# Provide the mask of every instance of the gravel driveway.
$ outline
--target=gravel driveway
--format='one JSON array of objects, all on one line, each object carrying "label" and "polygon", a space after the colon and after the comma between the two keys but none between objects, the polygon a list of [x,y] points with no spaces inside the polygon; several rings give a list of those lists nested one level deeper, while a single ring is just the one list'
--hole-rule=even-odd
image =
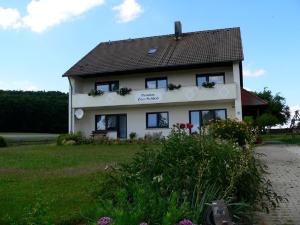
[{"label": "gravel driveway", "polygon": [[271,211],[271,213],[266,215],[265,214],[261,215],[262,221],[258,224],[271,225],[300,225],[300,146],[296,146],[281,144],[273,144],[269,145],[264,145],[257,147],[257,152],[265,154],[265,156],[261,158],[268,166],[268,172],[271,173],[266,176],[270,179],[275,190],[278,194],[288,199],[288,202],[281,203],[280,207],[275,210]]}]

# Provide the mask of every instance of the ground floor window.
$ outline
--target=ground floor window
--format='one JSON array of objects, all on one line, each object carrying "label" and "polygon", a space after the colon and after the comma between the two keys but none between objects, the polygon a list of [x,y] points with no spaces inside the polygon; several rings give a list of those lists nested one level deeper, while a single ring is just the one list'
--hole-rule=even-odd
[{"label": "ground floor window", "polygon": [[146,127],[149,128],[168,128],[169,126],[169,116],[168,112],[153,112],[149,113],[146,113]]},{"label": "ground floor window", "polygon": [[105,132],[106,131],[116,131],[119,138],[126,138],[127,134],[127,118],[126,114],[113,114],[109,115],[96,115],[95,118],[95,131],[101,132],[101,131]]},{"label": "ground floor window", "polygon": [[203,125],[205,125],[212,121],[219,120],[223,120],[227,119],[227,110],[225,109],[217,109],[215,110],[198,110],[190,111],[189,113],[190,123],[193,124],[193,128],[191,129],[191,133],[199,132],[199,131]]}]

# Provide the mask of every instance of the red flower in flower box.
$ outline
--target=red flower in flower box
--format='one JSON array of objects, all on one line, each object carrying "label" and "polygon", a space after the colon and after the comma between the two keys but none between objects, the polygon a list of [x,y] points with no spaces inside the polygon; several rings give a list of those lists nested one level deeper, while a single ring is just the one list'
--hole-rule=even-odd
[{"label": "red flower in flower box", "polygon": [[186,124],[182,123],[181,122],[180,127],[181,129],[185,129],[186,128]]}]

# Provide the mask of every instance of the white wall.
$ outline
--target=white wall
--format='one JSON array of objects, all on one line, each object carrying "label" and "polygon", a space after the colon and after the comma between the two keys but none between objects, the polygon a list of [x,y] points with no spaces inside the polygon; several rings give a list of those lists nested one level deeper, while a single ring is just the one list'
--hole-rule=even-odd
[{"label": "white wall", "polygon": [[[121,109],[107,109],[105,110],[101,109],[85,110],[85,114],[83,119],[79,120],[75,119],[75,131],[79,131],[83,132],[88,137],[95,129],[95,115],[104,114],[127,114],[127,136],[132,132],[136,132],[139,137],[144,137],[145,134],[150,133],[163,131],[163,135],[168,135],[173,124],[180,123],[189,123],[189,111],[192,110],[219,109],[227,109],[227,114],[228,118],[236,118],[235,114],[234,101],[230,102],[216,103],[207,103],[190,105],[174,105],[158,106],[154,105],[145,107],[125,108]],[[159,129],[155,128],[150,129],[146,129],[146,112],[163,112],[168,110],[169,114],[169,129]]]},{"label": "white wall", "polygon": [[134,90],[138,90],[145,89],[145,78],[158,77],[168,77],[168,83],[179,84],[183,86],[196,86],[196,74],[201,74],[217,72],[215,73],[225,72],[225,83],[234,83],[233,74],[233,70],[232,66],[226,67],[219,67],[196,69],[191,70],[175,71],[170,71],[150,73],[146,73],[127,75],[122,75],[105,77],[91,78],[85,78],[87,79],[80,78],[76,78],[75,86],[75,93],[88,93],[92,89],[94,89],[95,82],[108,81],[119,81],[120,87],[126,87],[131,88]]}]

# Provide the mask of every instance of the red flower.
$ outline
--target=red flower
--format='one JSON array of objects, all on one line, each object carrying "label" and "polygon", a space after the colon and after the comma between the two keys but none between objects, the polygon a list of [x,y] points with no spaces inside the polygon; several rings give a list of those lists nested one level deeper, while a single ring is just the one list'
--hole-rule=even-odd
[{"label": "red flower", "polygon": [[180,127],[181,129],[185,129],[186,128],[186,124],[182,123],[181,122]]},{"label": "red flower", "polygon": [[187,123],[186,126],[188,129],[192,129],[193,128],[193,124],[189,123]]}]

